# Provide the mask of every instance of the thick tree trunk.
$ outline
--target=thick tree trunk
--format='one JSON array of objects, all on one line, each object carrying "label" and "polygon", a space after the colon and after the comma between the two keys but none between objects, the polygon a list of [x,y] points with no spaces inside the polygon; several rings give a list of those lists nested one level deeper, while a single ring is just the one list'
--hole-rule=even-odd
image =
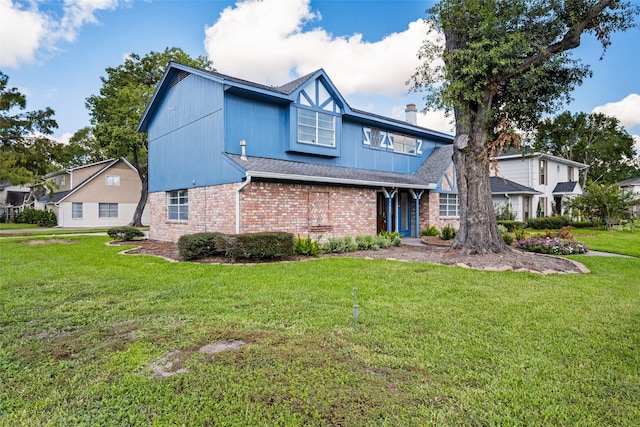
[{"label": "thick tree trunk", "polygon": [[454,142],[453,159],[456,171],[460,208],[460,228],[450,249],[457,249],[466,254],[503,253],[511,250],[505,243],[498,229],[491,195],[490,182],[490,159],[486,143],[487,135],[485,117],[486,113],[481,105],[474,111],[468,108],[464,112],[456,108],[456,136]]},{"label": "thick tree trunk", "polygon": [[140,177],[142,185],[140,196],[140,198],[137,205],[131,222],[129,225],[135,227],[139,227],[143,226],[142,219],[143,212],[147,202],[148,196],[148,181],[146,175],[140,174]]}]

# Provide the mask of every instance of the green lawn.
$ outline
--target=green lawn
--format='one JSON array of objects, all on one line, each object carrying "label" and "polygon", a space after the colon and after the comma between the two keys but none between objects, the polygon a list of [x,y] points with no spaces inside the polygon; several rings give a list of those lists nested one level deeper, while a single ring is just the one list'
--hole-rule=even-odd
[{"label": "green lawn", "polygon": [[[523,425],[637,425],[640,410],[640,259],[574,257],[593,271],[586,275],[540,275],[531,273],[489,272],[408,262],[329,258],[301,262],[235,266],[171,263],[154,257],[117,255],[122,248],[106,246],[107,236],[74,236],[71,243],[24,244],[25,238],[0,240],[0,426],[133,425],[245,426],[292,425],[398,426]],[[160,379],[153,376],[152,365],[175,349],[183,352],[180,366],[187,372]],[[223,340],[245,340],[245,347],[209,355],[197,351],[201,346]],[[358,287],[359,325],[353,328],[353,287]]]}]

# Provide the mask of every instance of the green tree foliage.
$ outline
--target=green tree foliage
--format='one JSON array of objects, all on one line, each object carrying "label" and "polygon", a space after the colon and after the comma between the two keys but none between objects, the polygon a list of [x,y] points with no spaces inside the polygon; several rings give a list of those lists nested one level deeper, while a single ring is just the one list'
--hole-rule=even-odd
[{"label": "green tree foliage", "polygon": [[107,77],[101,77],[102,85],[99,95],[93,95],[86,99],[86,105],[89,110],[93,127],[93,134],[99,147],[103,148],[105,154],[111,157],[126,157],[137,170],[142,182],[141,197],[130,225],[141,226],[142,213],[148,196],[147,135],[137,132],[137,125],[158,84],[162,77],[167,63],[173,61],[209,70],[213,70],[211,61],[205,57],[192,58],[179,48],[168,48],[161,52],[152,52],[142,57],[133,53],[119,66],[106,68]]},{"label": "green tree foliage", "polygon": [[578,211],[584,216],[589,219],[596,219],[607,226],[622,219],[629,219],[632,215],[632,207],[636,205],[640,204],[640,197],[635,193],[623,191],[617,184],[601,184],[593,182],[588,185],[584,194],[576,197],[568,203],[570,208]]},{"label": "green tree foliage", "polygon": [[555,111],[568,99],[572,89],[590,75],[589,67],[569,55],[569,51],[579,45],[582,34],[594,35],[605,49],[609,44],[611,33],[632,27],[639,7],[617,0],[442,0],[429,10],[432,33],[444,35],[444,44],[427,38],[418,54],[423,63],[409,81],[415,90],[426,90],[427,107],[443,107],[454,113],[456,124],[453,159],[456,168],[460,207],[460,229],[451,247],[466,253],[500,253],[508,250],[497,228],[490,190],[490,158],[508,144],[520,145],[514,129],[533,130],[543,114]]},{"label": "green tree foliage", "polygon": [[97,162],[108,158],[103,147],[99,146],[91,127],[84,127],[76,132],[70,139],[68,144],[64,145],[58,160],[63,168],[69,168]]},{"label": "green tree foliage", "polygon": [[582,112],[575,114],[565,112],[552,119],[544,120],[539,124],[533,146],[534,150],[545,152],[589,165],[587,169],[581,172],[582,176],[582,186],[585,187],[587,183],[593,181],[607,184],[611,184],[637,176],[640,171],[631,161],[635,155],[634,140],[622,126],[617,118],[598,113],[587,114]]},{"label": "green tree foliage", "polygon": [[57,150],[57,144],[45,136],[51,135],[57,124],[53,118],[54,112],[51,108],[34,111],[26,111],[26,96],[19,92],[17,88],[8,87],[9,76],[0,71],[0,180],[7,180],[15,184],[20,184],[31,182],[39,176],[51,172]]}]

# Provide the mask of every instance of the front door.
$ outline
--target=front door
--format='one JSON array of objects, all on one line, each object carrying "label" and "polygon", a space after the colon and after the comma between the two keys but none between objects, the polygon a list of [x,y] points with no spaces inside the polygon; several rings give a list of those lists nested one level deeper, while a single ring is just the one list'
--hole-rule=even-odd
[{"label": "front door", "polygon": [[399,192],[397,198],[398,214],[399,222],[397,231],[404,236],[411,236],[412,220],[412,197],[410,193],[406,192]]}]

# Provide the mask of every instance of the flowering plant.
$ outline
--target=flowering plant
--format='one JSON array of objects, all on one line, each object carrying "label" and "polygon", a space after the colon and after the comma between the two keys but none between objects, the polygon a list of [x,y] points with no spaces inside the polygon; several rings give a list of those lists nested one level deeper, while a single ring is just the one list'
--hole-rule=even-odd
[{"label": "flowering plant", "polygon": [[545,237],[541,236],[518,240],[514,247],[532,252],[556,255],[562,255],[583,254],[588,251],[588,247],[583,243],[570,239],[565,239],[558,237]]}]

